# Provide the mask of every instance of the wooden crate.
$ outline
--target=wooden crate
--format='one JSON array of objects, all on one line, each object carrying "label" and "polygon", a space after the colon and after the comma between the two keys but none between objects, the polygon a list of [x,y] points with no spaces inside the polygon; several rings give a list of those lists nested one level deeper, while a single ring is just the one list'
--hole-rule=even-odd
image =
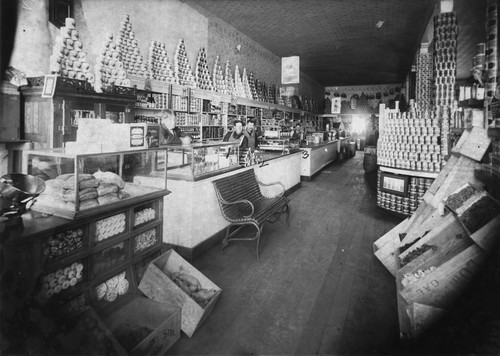
[{"label": "wooden crate", "polygon": [[[182,312],[181,328],[190,338],[196,330],[211,313],[221,294],[222,290],[180,256],[174,250],[169,250],[151,262],[148,267],[139,285],[139,289],[147,296],[152,299],[159,302],[172,304],[181,308]],[[217,292],[210,302],[203,308],[176,284],[169,276],[181,269],[186,273],[198,279],[203,289],[216,290]]]},{"label": "wooden crate", "polygon": [[[431,246],[431,250],[433,258],[432,263],[436,263],[435,266],[442,264],[447,259],[472,244],[472,240],[470,240],[466,231],[453,214],[449,214],[442,219],[440,224],[433,228],[428,233],[399,255],[399,261],[410,258],[412,254],[418,249],[422,249],[424,245]],[[422,268],[423,265],[428,265],[431,261],[424,260],[419,256],[405,266],[401,267],[397,274],[403,273],[412,272],[415,268]],[[407,268],[411,266],[409,271]]]},{"label": "wooden crate", "polygon": [[[436,267],[434,271],[428,274],[403,288],[400,284],[403,275],[398,275],[398,289],[402,297],[406,300],[408,304],[415,303],[424,304],[446,309],[463,291],[467,286],[484,261],[485,255],[481,248],[474,243],[467,248],[446,261],[446,262]],[[427,268],[432,262],[432,254],[428,255],[421,255],[427,261],[421,268]],[[399,273],[404,273],[402,269]]]},{"label": "wooden crate", "polygon": [[375,256],[379,259],[382,264],[386,267],[393,276],[395,276],[399,268],[398,260],[400,239],[399,234],[405,233],[407,226],[409,225],[410,219],[408,218],[403,221],[376,241],[374,242],[373,247]]},{"label": "wooden crate", "polygon": [[406,313],[409,317],[411,326],[411,338],[417,338],[421,336],[426,330],[445,316],[447,312],[446,310],[432,306],[418,303],[412,303],[406,308]]},{"label": "wooden crate", "polygon": [[164,355],[167,351],[180,337],[181,312],[179,308],[171,305],[154,301],[143,296],[136,295],[127,303],[118,310],[103,319],[115,337],[129,354],[136,355],[149,355],[153,356],[160,355]]}]

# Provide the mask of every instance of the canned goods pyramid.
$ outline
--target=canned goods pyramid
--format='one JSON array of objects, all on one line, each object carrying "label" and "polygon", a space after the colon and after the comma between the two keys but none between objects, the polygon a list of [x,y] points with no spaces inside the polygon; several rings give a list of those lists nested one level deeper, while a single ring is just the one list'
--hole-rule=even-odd
[{"label": "canned goods pyramid", "polygon": [[94,83],[94,76],[91,71],[86,52],[83,49],[83,45],[76,27],[75,20],[72,18],[65,18],[65,26],[62,26],[59,33],[56,37],[52,55],[50,57],[49,69],[51,73],[72,79],[85,80],[92,84]]},{"label": "canned goods pyramid", "polygon": [[129,15],[124,15],[123,19],[120,23],[119,32],[116,39],[116,44],[119,45],[118,57],[122,62],[127,74],[137,75],[145,77],[147,76],[147,67],[139,48],[137,39],[135,38],[135,34],[132,30],[132,25],[129,18]]},{"label": "canned goods pyramid", "polygon": [[177,78],[174,72],[168,59],[165,43],[153,40],[151,41],[148,53],[147,67],[150,78],[157,80],[164,81],[171,84],[177,84]]},{"label": "canned goods pyramid", "polygon": [[207,61],[207,55],[203,46],[199,51],[196,66],[196,82],[199,89],[214,91],[214,88],[210,74]]},{"label": "canned goods pyramid", "polygon": [[192,88],[196,88],[196,81],[191,69],[189,63],[185,46],[183,39],[179,39],[174,55],[174,72],[180,85],[188,86]]},{"label": "canned goods pyramid", "polygon": [[127,72],[123,63],[120,58],[122,57],[120,54],[121,46],[115,42],[113,34],[107,34],[103,42],[102,46],[96,59],[95,72],[95,83],[94,87],[97,92],[100,92],[108,86],[113,84],[115,85],[131,87],[131,83],[127,76]]},{"label": "canned goods pyramid", "polygon": [[227,94],[227,87],[224,79],[223,72],[223,71],[220,64],[220,57],[216,56],[214,64],[213,75],[213,84],[215,91],[219,92],[220,93]]}]

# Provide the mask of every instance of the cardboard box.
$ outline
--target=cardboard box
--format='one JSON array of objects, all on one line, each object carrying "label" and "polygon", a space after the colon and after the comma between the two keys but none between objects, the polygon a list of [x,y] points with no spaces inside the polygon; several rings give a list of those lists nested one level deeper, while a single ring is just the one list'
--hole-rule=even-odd
[{"label": "cardboard box", "polygon": [[118,341],[128,354],[145,356],[146,355],[164,355],[167,351],[180,337],[181,312],[179,308],[165,303],[159,303],[142,296],[135,296],[129,302],[108,316],[104,318],[104,321]]},{"label": "cardboard box", "polygon": [[[188,335],[190,338],[196,330],[210,314],[214,308],[216,303],[220,296],[222,290],[180,256],[174,250],[169,250],[151,262],[146,271],[139,285],[139,289],[148,297],[156,301],[174,305],[182,309],[181,330]],[[202,307],[173,281],[170,276],[180,270],[194,277],[200,282],[202,289],[216,290],[216,294],[204,308]]]}]

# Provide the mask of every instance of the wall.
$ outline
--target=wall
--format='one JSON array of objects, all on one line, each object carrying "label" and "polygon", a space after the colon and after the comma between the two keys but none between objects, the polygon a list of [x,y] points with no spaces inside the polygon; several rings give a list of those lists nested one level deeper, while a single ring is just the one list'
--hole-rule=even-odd
[{"label": "wall", "polygon": [[[394,99],[397,94],[397,88],[401,88],[401,85],[397,84],[382,84],[380,85],[347,86],[333,87],[335,86],[325,87],[325,98],[327,97],[332,98],[338,95],[345,94],[345,98],[341,98],[343,102],[349,101],[352,95],[356,95],[361,96],[362,92],[369,97],[374,97],[368,100],[369,107],[377,109],[375,113],[378,113],[378,104],[381,102],[387,105],[390,100]],[[381,99],[376,99],[377,93],[381,94]],[[404,93],[403,89],[400,91]]]},{"label": "wall", "polygon": [[[240,75],[246,67],[248,75],[252,70],[255,78],[268,83],[280,84],[281,70],[281,58],[277,56],[231,26],[198,6],[178,0],[127,0],[74,0],[74,15],[84,50],[89,53],[89,61],[92,67],[108,32],[117,35],[124,14],[129,14],[133,31],[139,44],[141,55],[146,59],[151,39],[165,43],[169,60],[173,63],[173,54],[180,38],[184,38],[190,66],[194,68],[199,50],[203,47],[207,50],[209,68],[213,69],[214,57],[219,54],[223,70],[228,59],[234,76],[235,65],[239,65]],[[16,43],[10,65],[23,71],[29,76],[42,75],[49,72],[49,59],[58,29],[48,22],[48,0],[19,0],[19,19],[16,31]],[[301,95],[314,96],[320,101],[323,96],[323,87],[306,76],[301,74]],[[237,44],[241,44],[241,52],[235,50]]]}]

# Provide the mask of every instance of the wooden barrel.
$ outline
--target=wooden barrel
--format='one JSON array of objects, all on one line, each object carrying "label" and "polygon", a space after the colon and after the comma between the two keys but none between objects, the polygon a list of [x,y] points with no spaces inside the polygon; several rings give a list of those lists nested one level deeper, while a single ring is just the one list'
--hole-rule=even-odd
[{"label": "wooden barrel", "polygon": [[377,155],[369,154],[365,154],[364,157],[363,163],[363,167],[366,173],[368,173],[373,172],[377,170]]},{"label": "wooden barrel", "polygon": [[356,151],[356,144],[353,140],[352,142],[349,142],[348,147],[348,153],[349,157],[351,157],[355,155]]}]

